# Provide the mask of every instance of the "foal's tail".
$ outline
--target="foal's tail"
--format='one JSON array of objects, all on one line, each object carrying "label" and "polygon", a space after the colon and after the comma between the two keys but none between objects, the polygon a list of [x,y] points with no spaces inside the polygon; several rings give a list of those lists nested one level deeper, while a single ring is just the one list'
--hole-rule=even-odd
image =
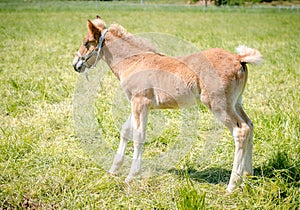
[{"label": "foal's tail", "polygon": [[262,62],[263,61],[261,53],[258,50],[252,49],[246,46],[240,46],[236,48],[237,54],[238,52],[239,58],[241,63],[247,63],[255,65],[260,65]]}]

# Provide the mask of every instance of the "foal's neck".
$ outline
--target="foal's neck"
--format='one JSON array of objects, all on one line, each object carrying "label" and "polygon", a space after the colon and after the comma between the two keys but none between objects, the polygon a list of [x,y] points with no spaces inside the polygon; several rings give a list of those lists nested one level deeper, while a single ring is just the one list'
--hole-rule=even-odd
[{"label": "foal's neck", "polygon": [[126,35],[120,36],[113,32],[109,31],[105,38],[105,46],[103,47],[104,59],[105,61],[113,71],[114,74],[119,78],[121,73],[128,68],[130,63],[135,62],[136,58],[150,52],[156,53],[155,49],[150,45],[152,44],[147,42],[141,38],[134,36],[130,34],[125,36]]}]

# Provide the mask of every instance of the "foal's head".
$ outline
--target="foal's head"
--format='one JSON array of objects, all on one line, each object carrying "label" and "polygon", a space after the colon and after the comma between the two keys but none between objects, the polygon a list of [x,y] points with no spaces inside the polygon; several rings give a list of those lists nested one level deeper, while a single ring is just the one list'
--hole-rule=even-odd
[{"label": "foal's head", "polygon": [[73,66],[76,72],[84,72],[86,69],[91,67],[96,64],[100,56],[101,50],[101,48],[103,44],[105,34],[107,30],[106,29],[106,25],[104,21],[98,16],[97,16],[95,20],[89,21],[91,20],[88,20],[87,25],[88,31],[82,42],[82,43],[73,61]]}]

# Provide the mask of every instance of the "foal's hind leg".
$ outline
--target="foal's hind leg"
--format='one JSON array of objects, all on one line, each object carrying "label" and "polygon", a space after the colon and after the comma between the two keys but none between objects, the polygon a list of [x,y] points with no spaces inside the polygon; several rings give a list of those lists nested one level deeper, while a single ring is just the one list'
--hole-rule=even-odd
[{"label": "foal's hind leg", "polygon": [[245,112],[242,107],[241,100],[240,101],[240,102],[236,104],[236,110],[242,119],[246,122],[250,129],[249,132],[249,138],[246,145],[246,152],[244,160],[243,160],[245,168],[244,167],[243,175],[253,175],[252,159],[253,147],[253,133],[254,127],[252,122]]},{"label": "foal's hind leg", "polygon": [[245,170],[245,160],[248,155],[246,150],[250,140],[250,136],[252,132],[251,128],[235,109],[233,105],[232,107],[227,107],[223,109],[217,108],[212,110],[217,117],[229,128],[233,136],[235,144],[235,150],[233,166],[231,174],[229,183],[227,189],[228,192],[232,192],[236,187],[240,185],[242,181],[242,177]]},{"label": "foal's hind leg", "polygon": [[129,117],[125,123],[123,124],[122,129],[120,133],[120,143],[112,165],[109,171],[112,174],[116,175],[118,170],[122,165],[124,160],[126,147],[128,142],[131,137],[132,139],[132,129],[131,120],[131,116],[129,116]]}]

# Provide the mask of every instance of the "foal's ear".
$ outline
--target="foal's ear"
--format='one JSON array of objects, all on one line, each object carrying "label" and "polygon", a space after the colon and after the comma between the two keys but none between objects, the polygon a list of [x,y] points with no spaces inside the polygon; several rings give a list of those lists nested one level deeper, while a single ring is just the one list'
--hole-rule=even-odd
[{"label": "foal's ear", "polygon": [[97,28],[90,20],[88,20],[87,25],[89,33],[91,33],[93,35],[96,33],[98,29]]}]

